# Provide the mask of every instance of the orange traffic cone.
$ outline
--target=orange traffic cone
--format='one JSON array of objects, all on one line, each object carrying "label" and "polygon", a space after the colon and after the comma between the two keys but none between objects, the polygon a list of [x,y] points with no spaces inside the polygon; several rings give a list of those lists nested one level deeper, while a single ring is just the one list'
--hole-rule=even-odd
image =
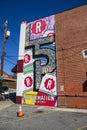
[{"label": "orange traffic cone", "polygon": [[17,116],[20,117],[24,116],[22,109],[22,107],[23,106],[19,105],[19,109],[17,113]]}]

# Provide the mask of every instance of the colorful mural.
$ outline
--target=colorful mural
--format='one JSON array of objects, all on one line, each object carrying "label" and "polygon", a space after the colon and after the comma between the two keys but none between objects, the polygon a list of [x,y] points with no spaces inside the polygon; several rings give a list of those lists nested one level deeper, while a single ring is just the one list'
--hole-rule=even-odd
[{"label": "colorful mural", "polygon": [[55,33],[55,19],[53,14],[52,16],[46,17],[42,19],[37,20],[26,24],[26,28],[25,47],[24,53],[23,68],[23,76],[24,82],[23,80],[24,89],[23,93],[25,102],[27,104],[33,104],[47,106],[57,106],[58,104],[57,93],[56,74],[56,52]]}]

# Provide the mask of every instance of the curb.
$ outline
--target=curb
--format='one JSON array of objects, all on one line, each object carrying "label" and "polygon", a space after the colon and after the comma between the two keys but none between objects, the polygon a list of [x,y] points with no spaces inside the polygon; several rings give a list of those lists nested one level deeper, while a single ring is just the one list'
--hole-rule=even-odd
[{"label": "curb", "polygon": [[52,107],[48,107],[44,106],[46,107],[42,106],[40,106],[36,109],[43,110],[41,109],[48,110],[46,109],[50,110],[59,111],[68,112],[72,112],[83,113],[87,113],[87,109],[81,109],[69,108],[58,108]]}]

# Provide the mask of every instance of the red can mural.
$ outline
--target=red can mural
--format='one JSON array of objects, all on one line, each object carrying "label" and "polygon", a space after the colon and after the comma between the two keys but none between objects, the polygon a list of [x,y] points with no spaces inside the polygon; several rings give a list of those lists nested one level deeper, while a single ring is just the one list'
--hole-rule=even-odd
[{"label": "red can mural", "polygon": [[26,104],[31,104],[47,106],[56,106],[58,105],[57,92],[56,69],[56,52],[55,33],[55,18],[53,14],[52,16],[51,16],[36,20],[37,21],[30,22],[26,24],[25,34],[25,40],[23,64],[23,93],[24,99]]}]

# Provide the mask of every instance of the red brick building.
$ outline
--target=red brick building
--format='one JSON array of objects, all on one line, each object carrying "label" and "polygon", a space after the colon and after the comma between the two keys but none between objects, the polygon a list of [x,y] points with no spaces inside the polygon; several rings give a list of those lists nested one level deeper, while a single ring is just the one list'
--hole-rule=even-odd
[{"label": "red brick building", "polygon": [[[87,5],[83,5],[79,7],[78,7],[59,13],[28,23],[24,21],[21,25],[20,37],[19,50],[19,55],[17,67],[17,103],[23,103],[37,105],[51,106],[81,108],[87,108]],[[20,57],[21,54],[24,57]],[[45,60],[42,59],[45,58]]]},{"label": "red brick building", "polygon": [[[55,15],[55,26],[56,33],[55,31],[56,37],[56,55],[57,65],[58,87],[58,106],[64,107],[87,108],[87,58],[83,57],[82,51],[86,49],[87,49],[87,5],[84,5],[61,13],[59,13]],[[87,53],[86,54],[87,56]]]}]

